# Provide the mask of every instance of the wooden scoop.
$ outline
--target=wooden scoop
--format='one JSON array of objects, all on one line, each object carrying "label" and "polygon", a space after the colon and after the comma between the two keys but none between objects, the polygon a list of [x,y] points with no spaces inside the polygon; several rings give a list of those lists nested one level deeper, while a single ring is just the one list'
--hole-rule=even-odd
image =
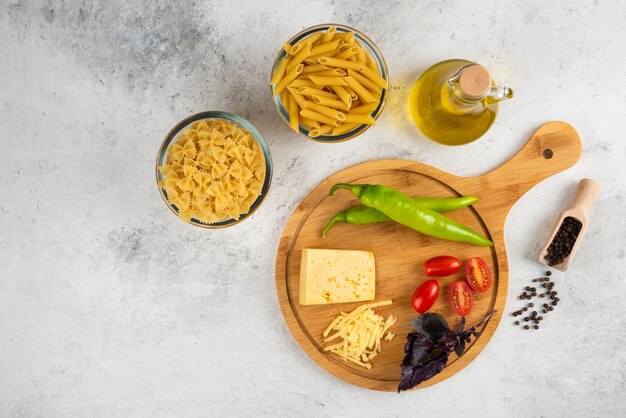
[{"label": "wooden scoop", "polygon": [[[581,242],[588,225],[588,211],[600,192],[601,188],[599,183],[591,179],[584,179],[579,182],[575,199],[571,207],[563,212],[555,226],[551,235],[545,246],[540,253],[539,261],[544,264],[561,271],[565,271],[576,252]],[[571,217],[579,221],[582,225],[569,254],[563,261],[555,265],[549,266],[546,256],[550,245],[553,241],[556,235],[564,221],[567,217]]]}]

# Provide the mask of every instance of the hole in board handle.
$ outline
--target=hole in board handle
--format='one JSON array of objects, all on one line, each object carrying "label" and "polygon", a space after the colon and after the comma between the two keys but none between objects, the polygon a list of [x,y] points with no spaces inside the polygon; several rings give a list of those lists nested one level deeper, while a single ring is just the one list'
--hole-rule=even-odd
[{"label": "hole in board handle", "polygon": [[542,153],[543,158],[546,159],[551,159],[553,156],[553,151],[550,149],[545,149]]}]

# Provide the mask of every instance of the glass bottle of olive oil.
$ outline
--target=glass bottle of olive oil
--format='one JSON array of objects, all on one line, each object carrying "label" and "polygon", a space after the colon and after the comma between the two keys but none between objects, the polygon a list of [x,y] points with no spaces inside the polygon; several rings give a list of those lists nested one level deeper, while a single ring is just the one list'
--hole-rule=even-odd
[{"label": "glass bottle of olive oil", "polygon": [[411,93],[410,104],[412,116],[417,127],[429,138],[442,144],[451,145],[462,145],[478,139],[490,128],[496,117],[500,101],[513,98],[513,91],[506,87],[497,86],[486,69],[480,65],[463,59],[451,59],[435,64],[423,73],[417,81]]}]

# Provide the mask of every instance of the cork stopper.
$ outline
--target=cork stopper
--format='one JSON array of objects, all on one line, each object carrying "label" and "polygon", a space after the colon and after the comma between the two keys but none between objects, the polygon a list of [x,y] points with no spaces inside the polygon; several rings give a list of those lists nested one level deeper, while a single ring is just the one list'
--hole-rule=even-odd
[{"label": "cork stopper", "polygon": [[468,66],[462,70],[458,81],[459,89],[462,95],[471,100],[475,100],[482,99],[489,91],[492,85],[492,81],[489,73],[486,68],[478,64],[474,64]]}]

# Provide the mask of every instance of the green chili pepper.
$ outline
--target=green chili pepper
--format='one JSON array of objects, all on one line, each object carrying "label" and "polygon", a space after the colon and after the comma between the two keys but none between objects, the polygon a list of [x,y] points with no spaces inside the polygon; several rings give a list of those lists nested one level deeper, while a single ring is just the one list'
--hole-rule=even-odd
[{"label": "green chili pepper", "polygon": [[424,234],[452,241],[466,242],[471,244],[483,246],[492,246],[493,244],[490,240],[470,229],[430,209],[423,208],[414,202],[409,196],[389,187],[378,185],[340,183],[333,186],[328,194],[332,196],[337,189],[346,189],[355,195],[363,205],[377,209],[393,220]]},{"label": "green chili pepper", "polygon": [[[338,213],[332,217],[322,232],[322,237],[324,237],[332,225],[337,222],[344,222],[350,224],[367,224],[391,221],[388,216],[376,209],[365,206],[356,206]],[[471,205],[480,199],[473,196],[466,196],[458,198],[427,198],[423,197],[411,198],[414,202],[424,208],[432,210],[436,212],[444,212],[456,210]]]}]

